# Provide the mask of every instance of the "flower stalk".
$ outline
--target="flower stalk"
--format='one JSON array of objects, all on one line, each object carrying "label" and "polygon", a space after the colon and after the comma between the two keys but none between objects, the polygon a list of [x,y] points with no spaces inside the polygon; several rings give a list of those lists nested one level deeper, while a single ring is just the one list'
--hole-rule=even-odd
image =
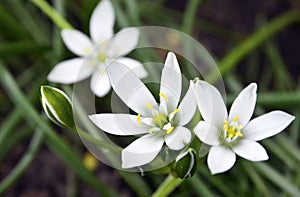
[{"label": "flower stalk", "polygon": [[153,194],[152,197],[163,197],[168,196],[171,192],[175,190],[177,186],[178,186],[185,180],[178,178],[174,177],[173,175],[169,175],[164,181]]},{"label": "flower stalk", "polygon": [[67,22],[54,8],[49,5],[49,3],[44,0],[31,0],[32,2],[33,3],[43,11],[56,25],[62,29],[73,29],[72,25]]}]

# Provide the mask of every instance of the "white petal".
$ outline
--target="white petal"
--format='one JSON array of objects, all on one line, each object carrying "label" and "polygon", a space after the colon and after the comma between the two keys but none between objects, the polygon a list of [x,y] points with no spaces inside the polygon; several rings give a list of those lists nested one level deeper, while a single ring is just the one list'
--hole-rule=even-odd
[{"label": "white petal", "polygon": [[153,119],[152,118],[148,118],[147,116],[147,118],[141,117],[141,122],[149,126],[154,127],[155,125],[153,123]]},{"label": "white petal", "polygon": [[69,84],[77,82],[82,80],[90,76],[94,69],[95,68],[91,65],[87,65],[89,64],[82,58],[76,58],[68,60],[58,63],[49,74],[47,77],[48,80],[52,82],[65,84]]},{"label": "white petal", "polygon": [[64,42],[68,49],[78,56],[86,56],[92,51],[93,47],[93,45],[89,38],[84,34],[81,32],[77,30],[69,29],[64,29],[63,31],[62,29],[61,35]]},{"label": "white petal", "polygon": [[113,37],[109,46],[109,50],[108,53],[110,57],[118,58],[118,57],[127,55],[129,53],[133,50],[134,50],[138,43],[139,37],[139,30],[136,28],[124,28],[119,32],[115,34],[115,37]]},{"label": "white petal", "polygon": [[91,88],[94,94],[99,97],[103,97],[103,96],[107,95],[111,88],[111,86],[109,78],[106,71],[101,71],[97,70],[92,76],[90,84],[91,86]]},{"label": "white petal", "polygon": [[206,144],[211,145],[215,145],[219,143],[219,141],[218,140],[221,133],[221,130],[216,127],[215,126],[204,121],[200,121],[194,129],[194,132],[199,139]]},{"label": "white petal", "polygon": [[250,121],[243,130],[244,138],[249,139],[254,141],[258,141],[272,136],[277,134],[286,128],[295,118],[295,117],[286,113],[282,111],[273,111],[258,117]]},{"label": "white petal", "polygon": [[144,67],[142,63],[134,59],[125,57],[121,57],[123,58],[118,58],[117,61],[125,65],[130,69],[136,74],[138,78],[144,78],[148,76],[148,74]]},{"label": "white petal", "polygon": [[157,135],[153,135],[149,134],[138,139],[133,142],[122,151],[122,168],[130,168],[144,165],[150,162],[157,156],[161,149],[163,145],[164,141],[162,138]]},{"label": "white petal", "polygon": [[248,140],[239,140],[233,145],[231,147],[237,155],[238,155],[248,160],[255,161],[263,161],[268,159],[269,158],[265,149],[258,143],[254,141]]},{"label": "white petal", "polygon": [[167,134],[165,137],[165,141],[169,148],[175,150],[180,150],[184,148],[184,147],[190,143],[192,137],[191,134],[190,130],[184,127],[177,126],[172,132],[171,134]]},{"label": "white petal", "polygon": [[226,171],[230,169],[234,164],[236,160],[236,156],[234,152],[229,148],[224,146],[214,146],[210,149],[207,160],[208,166],[212,174],[221,173]]},{"label": "white petal", "polygon": [[206,82],[201,80],[197,80],[196,82],[191,84],[193,88],[198,106],[198,107],[203,118],[207,123],[215,125],[217,128],[221,129],[223,126],[224,122],[227,118],[227,110],[225,104],[221,95],[219,91],[213,86]]},{"label": "white petal", "polygon": [[229,122],[230,122],[237,116],[239,116],[238,123],[240,125],[245,126],[249,121],[253,113],[255,107],[257,95],[256,90],[257,92],[257,87],[256,83],[251,83],[251,84],[246,87],[246,88],[242,90],[238,96],[234,101],[231,107],[231,109],[229,113]]},{"label": "white petal", "polygon": [[127,135],[135,135],[148,133],[149,126],[145,126],[144,124],[139,124],[137,120],[137,116],[133,115],[125,114],[93,114],[95,115],[90,115],[89,117],[93,122],[95,124],[101,129],[108,133],[116,135],[126,136]]},{"label": "white petal", "polygon": [[149,116],[149,110],[146,106],[147,102],[154,107],[153,108],[157,109],[157,105],[156,101],[151,93],[148,89],[137,77],[129,68],[115,61],[108,65],[107,70],[114,90],[124,103],[133,110],[138,113],[145,117]]},{"label": "white petal", "polygon": [[176,123],[177,121],[179,125],[186,125],[193,117],[195,113],[197,107],[196,100],[194,94],[193,89],[190,85],[189,88],[187,92],[181,102],[178,108],[179,110],[179,111],[175,116]]},{"label": "white petal", "polygon": [[[159,112],[161,113],[168,114],[169,113],[167,107],[167,102],[164,100],[162,100],[159,105]],[[172,116],[169,116],[169,120],[170,118]]]},{"label": "white petal", "polygon": [[93,12],[90,21],[90,33],[92,38],[95,43],[99,44],[108,39],[112,37],[113,33],[113,28],[115,19],[115,15],[113,7],[110,1],[108,0],[101,0],[96,7]]},{"label": "white petal", "polygon": [[[173,111],[178,105],[179,99],[180,99],[182,84],[182,78],[180,68],[176,57],[174,53],[170,52],[169,52],[166,59],[164,67],[162,71],[160,89],[160,93],[162,93],[166,95],[167,108],[169,113]],[[161,97],[160,98],[161,103],[164,98],[162,97]]]}]

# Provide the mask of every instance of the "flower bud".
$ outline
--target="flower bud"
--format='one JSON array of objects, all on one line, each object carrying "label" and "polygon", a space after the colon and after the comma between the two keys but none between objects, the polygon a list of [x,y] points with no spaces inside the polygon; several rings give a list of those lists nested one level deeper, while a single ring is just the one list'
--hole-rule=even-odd
[{"label": "flower bud", "polygon": [[182,179],[185,179],[193,176],[196,171],[197,167],[197,159],[195,150],[193,148],[189,148],[188,150],[181,154],[177,156],[174,168],[174,170],[178,177]]},{"label": "flower bud", "polygon": [[48,86],[41,86],[40,91],[40,96],[43,108],[49,119],[61,127],[74,128],[75,123],[74,122],[73,116],[72,105],[71,101],[67,95],[62,91],[56,88],[55,88]]}]

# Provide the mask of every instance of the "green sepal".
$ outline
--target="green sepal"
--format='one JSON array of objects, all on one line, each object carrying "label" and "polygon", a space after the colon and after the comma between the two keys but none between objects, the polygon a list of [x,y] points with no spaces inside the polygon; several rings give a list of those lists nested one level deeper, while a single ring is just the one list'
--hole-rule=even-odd
[{"label": "green sepal", "polygon": [[197,157],[196,152],[193,148],[189,148],[188,150],[180,154],[176,159],[174,166],[174,172],[176,176],[182,179],[184,179],[192,177],[195,173],[197,169]]}]

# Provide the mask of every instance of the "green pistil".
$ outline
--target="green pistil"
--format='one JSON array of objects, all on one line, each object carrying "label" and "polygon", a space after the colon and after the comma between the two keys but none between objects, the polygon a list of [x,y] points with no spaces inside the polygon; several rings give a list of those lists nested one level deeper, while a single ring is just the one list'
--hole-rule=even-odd
[{"label": "green pistil", "polygon": [[160,113],[156,115],[153,117],[153,120],[154,124],[160,128],[161,128],[166,124],[168,123],[168,117],[167,115],[163,113]]},{"label": "green pistil", "polygon": [[100,62],[104,62],[107,57],[107,55],[105,54],[99,54],[98,59]]}]

